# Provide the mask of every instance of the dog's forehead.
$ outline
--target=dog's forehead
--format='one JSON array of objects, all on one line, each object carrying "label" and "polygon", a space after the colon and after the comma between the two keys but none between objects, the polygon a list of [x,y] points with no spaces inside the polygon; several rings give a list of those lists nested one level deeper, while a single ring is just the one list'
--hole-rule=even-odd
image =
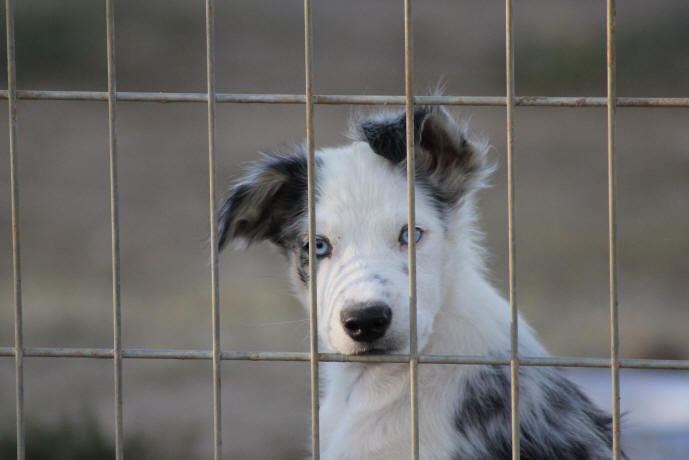
[{"label": "dog's forehead", "polygon": [[[322,161],[317,172],[318,193],[317,222],[323,225],[360,225],[368,223],[372,225],[388,224],[396,226],[407,220],[407,188],[405,170],[402,166],[393,163],[373,152],[366,142],[356,142],[346,146],[337,148],[325,149],[319,152],[319,157]],[[417,215],[423,216],[426,212],[428,199],[420,189],[417,193]]]}]

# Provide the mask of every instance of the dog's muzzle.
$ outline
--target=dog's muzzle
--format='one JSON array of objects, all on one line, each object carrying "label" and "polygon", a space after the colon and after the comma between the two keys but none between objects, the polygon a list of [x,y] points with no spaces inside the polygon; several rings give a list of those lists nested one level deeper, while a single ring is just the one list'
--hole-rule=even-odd
[{"label": "dog's muzzle", "polygon": [[383,337],[391,322],[392,314],[390,307],[383,303],[367,303],[352,306],[342,311],[340,315],[341,322],[346,333],[355,341],[360,342],[371,343]]}]

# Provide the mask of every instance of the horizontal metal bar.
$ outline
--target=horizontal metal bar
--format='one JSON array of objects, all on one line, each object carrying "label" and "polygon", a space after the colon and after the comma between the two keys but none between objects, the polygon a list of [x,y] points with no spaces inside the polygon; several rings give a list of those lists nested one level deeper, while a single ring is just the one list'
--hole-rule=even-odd
[{"label": "horizontal metal bar", "polygon": [[[514,103],[518,106],[581,107],[607,107],[607,97],[558,97],[536,96],[517,96]],[[313,95],[313,103],[324,105],[404,105],[404,96],[386,95]],[[207,93],[130,92],[117,92],[117,100],[127,102],[152,102],[165,103],[188,102],[207,103]],[[108,101],[108,93],[97,91],[59,91],[37,90],[17,90],[17,98],[24,100],[43,100]],[[307,103],[303,94],[244,94],[216,93],[216,103],[303,104]],[[413,103],[423,105],[496,106],[506,106],[506,98],[501,96],[416,96]],[[616,107],[689,107],[689,98],[629,97],[618,97]],[[0,90],[0,99],[8,99],[8,90]]]},{"label": "horizontal metal bar", "polygon": [[[212,350],[122,348],[122,357],[132,359],[169,359],[192,360],[212,360]],[[24,357],[84,358],[113,359],[113,352],[111,348],[28,347],[24,349]],[[520,357],[520,365],[527,366],[589,367],[598,368],[610,368],[610,358],[568,357]],[[297,361],[306,362],[310,361],[310,352],[284,352],[234,351],[226,350],[221,353],[221,360],[268,361]],[[510,364],[510,356],[499,357],[464,355],[433,355],[423,354],[418,356],[418,362],[426,364],[508,365]],[[370,355],[347,355],[332,353],[319,353],[319,361],[332,362],[409,363],[409,355],[405,354]],[[689,370],[689,360],[631,359],[620,359],[620,368],[682,370]],[[0,357],[15,357],[14,347],[0,347]]]},{"label": "horizontal metal bar", "polygon": [[[122,349],[122,358],[157,359],[195,359],[208,360],[212,359],[212,350],[149,349],[130,349]],[[35,347],[25,349],[25,357],[54,357],[112,359],[113,355],[113,350],[109,348],[61,348]],[[223,351],[220,357],[224,360],[273,361],[310,361],[310,352],[267,352],[245,351]],[[409,363],[409,356],[404,354],[372,355],[347,355],[331,353],[319,353],[319,360],[330,362],[376,362]],[[419,355],[419,361],[434,364],[509,364],[509,358],[502,359],[490,357],[451,355]],[[14,347],[0,347],[0,357],[14,357]]]}]

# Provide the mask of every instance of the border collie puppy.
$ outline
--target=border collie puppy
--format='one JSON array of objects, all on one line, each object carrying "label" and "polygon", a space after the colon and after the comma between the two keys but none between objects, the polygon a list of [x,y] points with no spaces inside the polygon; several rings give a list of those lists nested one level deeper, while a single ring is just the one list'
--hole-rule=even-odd
[{"label": "border collie puppy", "polygon": [[[408,241],[414,237],[417,245],[418,353],[507,356],[510,350],[509,306],[485,277],[475,193],[483,187],[491,168],[486,158],[489,145],[474,139],[443,108],[417,107],[414,119],[416,163],[416,228],[407,228],[405,113],[382,114],[358,121],[354,141],[348,145],[316,151],[316,181],[318,333],[321,351],[354,355],[409,352],[408,267]],[[419,402],[420,458],[426,460],[511,460],[510,377],[508,366],[430,365],[419,365]],[[324,396],[320,410],[321,456],[324,460],[396,460],[410,457],[409,368],[407,364],[322,363]],[[249,243],[267,240],[280,248],[288,260],[294,286],[304,303],[308,304],[307,172],[305,148],[293,147],[262,159],[231,190],[219,214],[218,231],[220,249],[233,239]],[[520,367],[520,447],[522,460],[594,460],[611,458],[611,417],[595,407],[577,386],[552,367]],[[547,356],[527,325],[519,320],[519,352],[526,356]]]}]

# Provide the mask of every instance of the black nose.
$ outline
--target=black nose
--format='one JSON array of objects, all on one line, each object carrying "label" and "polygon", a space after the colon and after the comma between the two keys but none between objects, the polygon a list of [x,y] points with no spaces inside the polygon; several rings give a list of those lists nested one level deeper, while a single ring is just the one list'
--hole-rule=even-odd
[{"label": "black nose", "polygon": [[354,340],[360,342],[372,342],[382,337],[391,323],[392,311],[386,304],[364,304],[350,307],[342,311],[340,317],[344,328],[348,335]]}]

